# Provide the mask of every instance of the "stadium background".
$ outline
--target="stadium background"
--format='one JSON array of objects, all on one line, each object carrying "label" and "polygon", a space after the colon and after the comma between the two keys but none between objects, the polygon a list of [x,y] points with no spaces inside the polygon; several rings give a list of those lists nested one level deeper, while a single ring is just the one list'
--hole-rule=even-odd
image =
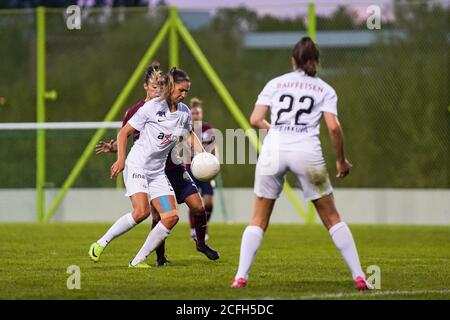
[{"label": "stadium background", "polygon": [[[450,190],[449,29],[450,1],[316,0],[317,37],[322,57],[321,76],[335,88],[339,96],[339,116],[344,128],[347,154],[354,167],[349,177],[333,181],[338,208],[344,220],[349,223],[358,248],[363,269],[372,266],[380,268],[381,289],[370,292],[356,292],[345,264],[323,226],[318,223],[308,224],[284,194],[276,206],[262,246],[252,269],[249,285],[243,290],[230,290],[229,284],[238,264],[241,236],[250,217],[254,165],[222,165],[222,188],[218,188],[209,242],[222,255],[218,261],[209,261],[197,252],[189,236],[188,224],[180,222],[166,241],[168,258],[171,262],[167,268],[129,269],[127,265],[148,234],[149,224],[144,222],[111,244],[96,265],[87,256],[89,245],[109,228],[112,221],[131,209],[119,183],[108,178],[114,155],[95,156],[93,149],[86,165],[49,223],[38,223],[36,188],[36,130],[0,130],[0,299],[234,299],[265,299],[335,299],[450,299]],[[28,123],[37,121],[36,95],[37,77],[36,10],[22,7],[46,4],[46,91],[57,93],[57,99],[46,99],[46,122],[102,121],[167,17],[168,8],[153,1],[151,6],[83,10],[82,29],[68,31],[63,9],[74,1],[56,0],[0,0],[0,128],[12,123]],[[250,7],[206,8],[178,6],[179,15],[246,117],[250,115],[257,95],[268,80],[290,69],[289,58],[292,45],[307,32],[307,1],[255,1]],[[46,210],[96,130],[46,130]],[[222,131],[239,127],[180,38],[180,65],[193,77],[190,97],[197,96],[205,101],[206,120]],[[367,30],[367,6],[378,3],[382,10],[382,30]],[[331,176],[334,171],[334,156],[324,125],[322,131],[323,148]],[[144,95],[138,83],[114,120],[119,121],[125,109]],[[155,55],[165,69],[169,67],[168,40]],[[81,289],[70,288],[70,266],[81,271]],[[87,1],[92,3],[137,4],[139,0]],[[109,129],[104,139],[115,137],[117,129]],[[185,205],[180,217],[186,222]],[[302,193],[296,188],[294,193],[302,200]],[[154,253],[147,261],[154,266]]]},{"label": "stadium background", "polygon": [[[335,88],[339,97],[339,118],[343,126],[346,140],[346,152],[354,167],[349,178],[338,181],[332,177],[336,189],[348,190],[344,202],[351,202],[353,192],[369,190],[362,197],[384,190],[399,191],[404,199],[416,199],[420,208],[428,208],[440,217],[432,222],[449,223],[448,194],[450,183],[450,121],[448,84],[449,6],[447,1],[397,1],[382,4],[382,30],[368,30],[363,11],[369,4],[363,1],[350,1],[339,6],[328,3],[316,3],[317,13],[328,6],[330,14],[317,16],[318,43],[321,48],[321,77]],[[67,30],[63,8],[48,8],[46,15],[46,88],[57,92],[57,100],[46,100],[46,122],[102,121],[145,51],[168,16],[168,8],[161,4],[148,7],[118,8],[99,7],[84,12],[81,30]],[[298,17],[256,15],[255,8],[217,8],[213,11],[180,7],[179,15],[244,114],[248,118],[257,95],[268,80],[281,73],[290,70],[289,57],[293,43],[289,39],[296,39],[306,32],[307,24],[305,14]],[[0,118],[2,122],[36,122],[36,16],[34,10],[1,10],[0,15],[1,95]],[[29,190],[30,201],[34,202],[33,189],[36,182],[36,130],[1,130],[0,135],[0,163],[2,174],[0,185],[5,201],[16,190]],[[46,186],[48,198],[60,187],[93,134],[95,130],[47,130]],[[192,79],[191,97],[200,97],[205,103],[205,119],[223,132],[230,128],[239,127],[185,45],[180,41],[180,67],[188,71]],[[108,178],[108,169],[115,155],[92,156],[74,183],[73,188],[116,188],[117,182]],[[224,165],[221,176],[225,193],[232,188],[252,188],[255,165]],[[326,128],[322,126],[323,148],[330,173],[334,172],[334,156]],[[123,105],[122,111],[143,97],[143,91],[139,83]],[[164,68],[168,67],[168,41],[165,41],[155,56]],[[4,201],[1,217],[11,218],[9,205]],[[277,47],[271,40],[282,37],[289,40]],[[116,130],[107,130],[106,139],[115,137]],[[286,205],[282,211],[296,211]],[[278,7],[274,5],[271,9],[276,15]],[[408,216],[398,221],[408,223]],[[289,177],[291,184],[296,187],[295,181]],[[114,120],[121,120],[122,112]],[[383,193],[382,199],[392,195]]]}]

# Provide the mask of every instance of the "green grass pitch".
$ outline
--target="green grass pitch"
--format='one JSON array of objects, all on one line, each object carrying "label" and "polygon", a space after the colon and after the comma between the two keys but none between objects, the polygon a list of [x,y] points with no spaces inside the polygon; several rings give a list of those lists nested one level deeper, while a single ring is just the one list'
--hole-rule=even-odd
[{"label": "green grass pitch", "polygon": [[[149,223],[145,222],[121,237],[113,241],[96,264],[89,260],[87,253],[90,244],[101,236],[110,225],[106,224],[0,224],[0,299],[264,299],[450,299],[450,227],[418,226],[389,226],[383,225],[365,226],[355,225],[351,227],[360,255],[363,269],[375,264],[381,268],[381,289],[360,293],[356,291],[347,268],[324,228],[320,225],[273,225],[269,227],[250,274],[249,285],[243,289],[230,289],[229,285],[237,267],[241,237],[245,225],[212,224],[210,228],[210,244],[222,253],[219,261],[209,261],[201,254],[196,252],[186,224],[178,224],[167,241],[167,254],[171,263],[168,267],[145,269],[130,269],[126,266],[142,244],[149,229]],[[81,271],[81,290],[68,290],[66,284],[68,275],[67,267],[71,265],[78,265]],[[148,261],[154,266],[155,257],[153,252]]]}]

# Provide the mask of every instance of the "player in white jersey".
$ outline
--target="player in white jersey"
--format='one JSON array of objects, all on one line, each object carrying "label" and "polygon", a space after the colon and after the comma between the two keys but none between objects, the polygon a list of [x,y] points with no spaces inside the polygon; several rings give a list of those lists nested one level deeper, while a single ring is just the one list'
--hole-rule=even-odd
[{"label": "player in white jersey", "polygon": [[[230,287],[237,288],[246,286],[249,271],[268,225],[275,202],[283,188],[286,172],[291,171],[296,177],[304,193],[305,200],[312,201],[324,225],[327,229],[349,268],[356,286],[360,290],[373,288],[367,281],[361,267],[357,250],[351,232],[346,224],[341,221],[339,214],[335,207],[332,189],[322,153],[319,137],[320,120],[324,118],[336,152],[337,178],[344,178],[349,172],[351,165],[346,159],[344,153],[342,130],[337,118],[337,96],[332,87],[316,76],[319,60],[319,51],[310,37],[304,37],[294,47],[291,60],[294,71],[283,75],[268,82],[258,97],[250,121],[255,128],[270,129],[266,137],[256,166],[254,192],[256,196],[252,220],[245,230],[242,238],[239,265],[237,273]],[[269,111],[271,116],[271,124],[264,119]]]},{"label": "player in white jersey", "polygon": [[[146,102],[119,132],[117,138],[117,160],[111,167],[111,177],[116,177],[123,169],[127,195],[131,198],[133,211],[119,218],[100,240],[91,247],[92,252],[91,257],[98,257],[110,241],[131,229],[150,215],[150,203],[157,211],[161,218],[160,222],[152,229],[142,247],[136,256],[130,263],[129,267],[150,267],[144,261],[151,252],[155,250],[168,235],[179,219],[174,192],[165,174],[165,165],[167,157],[177,142],[183,139],[195,141],[192,136],[191,117],[189,108],[181,102],[186,96],[190,88],[190,80],[188,75],[180,69],[172,68],[167,75],[166,85],[161,96]],[[127,137],[136,130],[140,132],[140,136],[133,146],[125,160]],[[195,146],[197,150],[201,150],[201,146]]]},{"label": "player in white jersey", "polygon": [[[165,173],[174,191],[178,204],[185,203],[189,208],[191,222],[198,235],[195,240],[196,249],[207,256],[210,260],[215,260],[219,258],[219,253],[205,243],[208,217],[200,194],[192,179],[187,172],[181,159],[174,153],[174,157],[181,163],[174,164],[172,155],[166,159],[165,168]],[[128,109],[122,121],[122,127],[124,127],[140,108],[147,102],[155,98],[160,96],[161,90],[164,88],[166,75],[161,71],[159,62],[154,61],[147,69],[145,73],[144,82],[143,86],[146,92],[146,98],[138,102]],[[100,141],[96,147],[96,153],[102,153],[117,152],[117,141],[112,140],[109,142]],[[89,255],[94,262],[99,262],[99,255],[97,251],[103,251],[106,245],[107,239],[103,239],[100,243],[94,242],[89,249]],[[169,262],[165,255],[165,241],[163,241],[159,247],[155,250],[157,260],[156,266],[165,266]],[[155,208],[151,206],[152,220],[152,229],[160,222],[160,217]],[[140,135],[139,131],[135,130],[133,133],[133,141],[137,141]],[[191,110],[192,118],[194,121],[194,116]],[[130,200],[134,197],[131,194]]]}]

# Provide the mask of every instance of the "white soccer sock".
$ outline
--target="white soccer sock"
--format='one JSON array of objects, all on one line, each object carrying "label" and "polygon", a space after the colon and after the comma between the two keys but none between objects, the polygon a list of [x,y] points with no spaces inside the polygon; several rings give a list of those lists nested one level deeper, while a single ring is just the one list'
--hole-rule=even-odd
[{"label": "white soccer sock", "polygon": [[245,230],[242,237],[240,253],[239,265],[237,273],[235,279],[242,278],[247,279],[250,268],[253,262],[257,252],[261,244],[264,235],[264,231],[260,226],[249,225]]},{"label": "white soccer sock", "polygon": [[137,223],[135,221],[132,216],[132,213],[127,213],[118,219],[105,234],[102,238],[97,241],[97,243],[101,245],[102,247],[106,247],[110,241],[111,241],[117,237],[128,231],[134,227]]},{"label": "white soccer sock", "polygon": [[352,274],[353,280],[358,276],[366,277],[361,267],[357,250],[350,230],[345,222],[341,222],[336,224],[330,228],[329,232],[333,240],[335,245],[339,250],[346,263],[350,270]]},{"label": "white soccer sock", "polygon": [[146,240],[134,259],[132,260],[131,265],[135,266],[139,263],[145,260],[151,252],[155,250],[162,242],[162,241],[166,239],[170,233],[170,230],[165,227],[160,221],[151,231],[148,236]]}]

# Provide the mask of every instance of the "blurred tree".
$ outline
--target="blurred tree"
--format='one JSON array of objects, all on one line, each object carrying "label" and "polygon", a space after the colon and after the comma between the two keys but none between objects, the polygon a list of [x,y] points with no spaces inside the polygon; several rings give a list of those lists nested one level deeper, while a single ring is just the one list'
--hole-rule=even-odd
[{"label": "blurred tree", "polygon": [[132,7],[145,6],[149,3],[145,0],[113,0],[113,7]]},{"label": "blurred tree", "polygon": [[105,6],[106,2],[106,0],[95,0],[94,5],[92,6],[97,7],[101,7]]},{"label": "blurred tree", "polygon": [[212,22],[212,28],[216,31],[238,34],[244,32],[253,31],[256,29],[257,23],[258,18],[256,12],[253,11],[243,6],[235,8],[222,8],[218,10]]},{"label": "blurred tree", "polygon": [[[340,69],[339,75],[325,77],[335,88],[339,96],[339,105],[342,111],[340,118],[347,136],[347,151],[355,166],[351,179],[336,183],[341,186],[394,187],[450,187],[450,115],[447,109],[449,99],[448,80],[449,73],[448,41],[447,37],[449,10],[441,6],[413,1],[395,1],[395,27],[401,34],[388,35],[378,34],[378,41],[369,48],[345,49],[326,49],[322,50],[324,65]],[[333,157],[327,142],[324,149],[331,165]]]},{"label": "blurred tree", "polygon": [[258,18],[256,27],[256,31],[292,31],[305,30],[306,28],[302,17],[291,18],[287,18],[275,17],[270,15],[266,15]]},{"label": "blurred tree", "polygon": [[40,6],[49,7],[67,7],[71,5],[77,4],[77,1],[75,0],[40,0],[38,5]]},{"label": "blurred tree", "polygon": [[[0,8],[31,8],[39,6],[52,7],[67,7],[74,4],[85,5],[84,2],[89,3],[89,5],[93,5],[95,7],[102,7],[108,4],[106,0],[94,0],[93,4],[89,1],[67,0],[0,0]],[[112,7],[130,7],[147,6],[151,0],[113,0]],[[160,2],[164,2],[164,0],[160,0]]]},{"label": "blurred tree", "polygon": [[0,0],[0,8],[28,8],[37,6],[38,0]]},{"label": "blurred tree", "polygon": [[344,5],[339,5],[335,11],[329,16],[317,16],[316,21],[318,30],[344,30],[353,29],[357,25],[356,21],[357,17],[357,13],[353,10],[351,10],[348,6]]},{"label": "blurred tree", "polygon": [[167,6],[167,4],[165,0],[159,0],[156,4],[156,6],[163,7],[163,6]]},{"label": "blurred tree", "polygon": [[[336,187],[355,187],[450,188],[450,114],[447,110],[449,98],[449,58],[448,25],[450,8],[432,4],[421,4],[416,1],[396,1],[394,27],[404,33],[385,37],[382,32],[375,33],[379,40],[367,48],[322,48],[320,76],[334,87],[339,97],[338,107],[340,120],[344,127],[347,153],[355,168],[348,179],[333,181]],[[58,100],[47,104],[47,121],[101,121],[167,16],[167,8],[160,7],[155,15],[148,19],[146,10],[128,15],[122,24],[92,22],[84,25],[80,32],[73,32],[61,27],[61,14],[48,14],[47,85],[58,91]],[[191,33],[245,115],[250,115],[257,96],[267,81],[290,70],[290,48],[262,50],[244,48],[241,41],[246,29],[255,31],[298,30],[298,18],[287,20],[275,17],[258,17],[249,10],[226,9],[213,20],[216,29],[206,27]],[[20,20],[16,15],[3,15],[0,21],[0,57],[0,88],[9,105],[0,109],[1,122],[35,121],[34,14],[25,12]],[[0,153],[0,164],[5,172],[21,172],[21,176],[5,174],[0,182],[1,187],[33,187],[35,178],[33,157],[24,154],[24,150],[34,150],[35,144],[34,132],[2,132],[0,144],[6,152]],[[180,41],[180,61],[192,80],[190,96],[198,96],[205,101],[205,118],[222,131],[238,126],[182,41]],[[59,186],[91,136],[92,131],[59,133],[55,131],[48,131],[48,155],[49,180]],[[106,179],[110,157],[92,159],[75,185],[84,187],[113,186],[110,179]],[[254,165],[224,165],[222,169],[225,187],[251,187],[253,183]],[[325,126],[322,126],[323,148],[331,173],[334,173],[334,156]],[[143,97],[142,85],[138,85],[124,105],[124,109]],[[167,68],[167,41],[155,57]],[[351,25],[347,23],[336,23],[335,30]],[[117,133],[112,129],[104,138],[112,137]],[[239,21],[247,21],[242,29]],[[120,120],[121,112],[115,120]]]}]

